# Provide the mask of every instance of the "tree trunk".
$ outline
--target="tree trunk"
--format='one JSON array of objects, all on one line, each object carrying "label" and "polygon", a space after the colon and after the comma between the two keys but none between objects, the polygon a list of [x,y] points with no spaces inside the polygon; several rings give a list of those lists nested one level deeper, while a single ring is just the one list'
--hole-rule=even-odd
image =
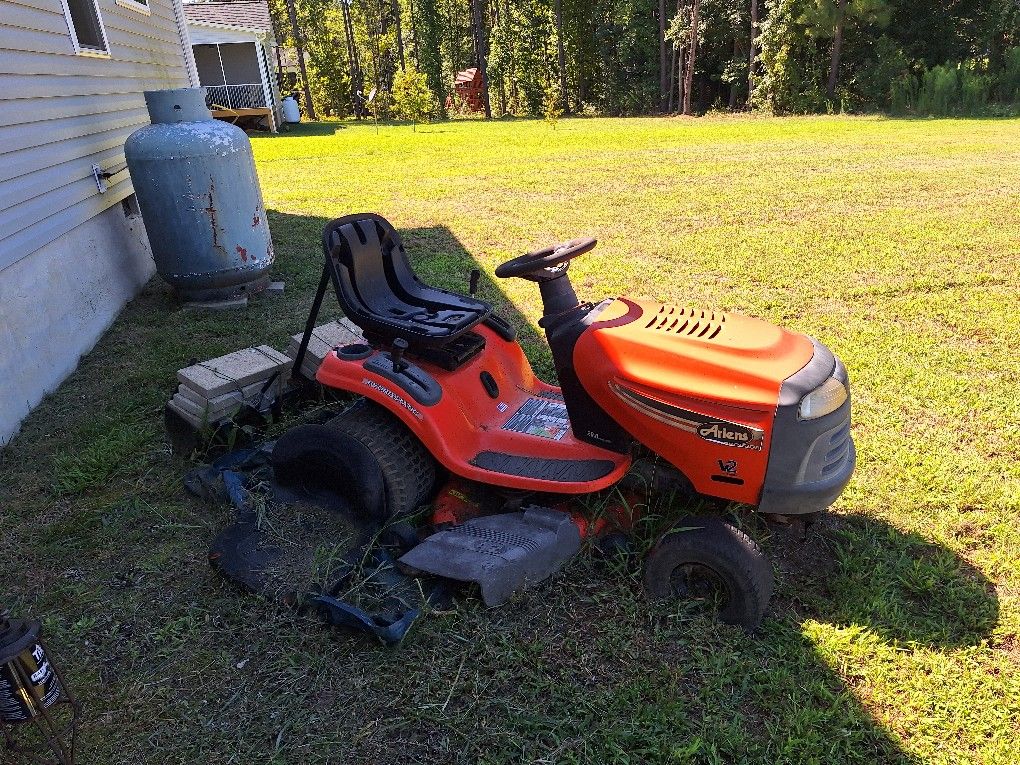
[{"label": "tree trunk", "polygon": [[[373,45],[370,49],[371,57],[371,65],[373,72],[373,81],[376,94],[382,90],[381,76],[382,78],[381,53],[379,45],[380,35],[373,35],[372,38]],[[376,117],[375,107],[371,107],[372,112]]]},{"label": "tree trunk", "polygon": [[378,31],[373,40],[373,68],[375,72],[375,84],[377,91],[390,91],[399,64],[394,57],[394,51],[390,49],[383,51],[381,45],[381,40],[387,37],[391,25],[394,21],[392,4],[393,0],[380,0],[377,7],[378,11]]},{"label": "tree trunk", "polygon": [[492,115],[489,94],[487,71],[487,46],[483,28],[481,6],[482,0],[471,0],[472,19],[475,47],[477,55],[477,64],[481,77],[483,106],[486,119],[491,119]]},{"label": "tree trunk", "polygon": [[[282,90],[284,83],[284,72],[282,60],[281,45],[274,45],[277,67],[275,75],[276,79],[277,87]],[[270,25],[274,40],[282,40],[284,36],[279,33],[275,18],[270,14]]]},{"label": "tree trunk", "polygon": [[505,78],[501,77],[499,80],[497,98],[499,108],[500,116],[506,116],[508,112],[507,95],[506,96]]},{"label": "tree trunk", "polygon": [[1003,29],[994,33],[991,37],[988,47],[988,69],[993,72],[1001,69],[1003,65],[1004,53],[1007,46],[1007,33]]},{"label": "tree trunk", "polygon": [[391,4],[392,12],[394,16],[395,24],[396,39],[400,69],[403,71],[406,67],[404,46],[402,34],[402,28],[401,9],[399,0],[391,0]]},{"label": "tree trunk", "polygon": [[683,108],[683,115],[691,116],[691,100],[693,88],[694,71],[696,63],[697,47],[699,32],[700,0],[694,0],[693,4],[691,34],[684,87]]},{"label": "tree trunk", "polygon": [[348,52],[352,101],[355,117],[360,120],[364,115],[364,104],[361,97],[364,85],[353,27],[349,4],[341,2],[346,41]]},{"label": "tree trunk", "polygon": [[409,4],[409,15],[411,23],[411,31],[413,46],[415,66],[420,72],[421,66],[419,51],[419,41],[415,16],[414,5],[414,0],[408,0]]},{"label": "tree trunk", "polygon": [[302,34],[299,28],[294,0],[286,0],[287,7],[295,49],[297,57],[305,103],[305,110],[311,120],[318,120],[312,101],[306,67]]},{"label": "tree trunk", "polygon": [[674,110],[674,97],[677,74],[678,56],[679,52],[678,48],[674,45],[670,57],[666,112],[672,114]]},{"label": "tree trunk", "polygon": [[452,72],[455,74],[459,71],[461,62],[460,51],[460,36],[456,32],[456,28],[454,22],[453,7],[452,3],[447,5],[447,21],[448,19],[447,27],[450,37],[449,37]]},{"label": "tree trunk", "polygon": [[[508,107],[507,102],[506,83],[507,75],[505,67],[497,81],[497,102],[500,116],[506,116]],[[490,20],[491,28],[494,29],[501,27],[502,21],[502,13],[499,1],[495,0],[490,6]]]},{"label": "tree trunk", "polygon": [[[681,103],[679,82],[683,80],[682,47],[677,41],[672,40],[667,93],[667,113],[672,114],[680,108]],[[676,14],[679,14],[684,0],[676,0]],[[674,103],[674,96],[677,97]]]},{"label": "tree trunk", "polygon": [[660,110],[664,110],[667,105],[667,95],[671,90],[669,79],[671,72],[668,65],[668,54],[666,36],[666,0],[658,0],[658,32],[659,54],[659,78],[660,100]]},{"label": "tree trunk", "polygon": [[[731,111],[736,110],[738,90],[738,80],[733,80],[730,84],[730,89],[728,107]],[[733,60],[736,61],[740,55],[740,50],[739,39],[737,35],[737,28],[734,29],[733,52]]]},{"label": "tree trunk", "polygon": [[751,107],[751,100],[755,85],[755,68],[757,61],[758,29],[759,25],[758,10],[758,0],[751,0],[750,11],[749,63],[748,76],[748,87],[747,106]]},{"label": "tree trunk", "polygon": [[677,91],[677,108],[682,111],[682,105],[684,101],[685,87],[685,80],[686,50],[682,46],[678,51]]},{"label": "tree trunk", "polygon": [[[503,114],[511,113],[520,103],[518,83],[515,76],[516,72],[517,61],[511,48],[508,53],[507,62],[502,80],[506,85],[508,92],[507,110]],[[509,25],[512,18],[509,0],[503,0],[503,4],[501,12],[502,23]],[[501,0],[493,0],[498,5]]]},{"label": "tree trunk", "polygon": [[827,96],[829,100],[834,100],[838,79],[845,19],[848,0],[839,0],[836,23],[832,47],[830,66],[827,88]]},{"label": "tree trunk", "polygon": [[565,54],[565,47],[563,37],[562,10],[562,0],[555,0],[554,9],[557,39],[557,50],[559,73],[559,79],[562,107],[565,114],[569,114],[569,107],[567,85]]}]

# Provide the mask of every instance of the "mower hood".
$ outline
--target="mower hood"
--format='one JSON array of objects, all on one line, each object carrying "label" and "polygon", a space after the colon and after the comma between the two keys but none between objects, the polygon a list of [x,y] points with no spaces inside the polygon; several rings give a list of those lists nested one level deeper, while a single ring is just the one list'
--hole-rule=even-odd
[{"label": "mower hood", "polygon": [[[775,411],[783,381],[807,365],[813,356],[814,348],[810,338],[753,318],[648,301],[621,298],[604,305],[598,314],[590,317],[583,343],[578,345],[576,359],[580,376],[584,379],[585,357],[598,356],[605,360],[604,372],[609,372],[615,384],[645,392],[656,392],[735,408]],[[586,387],[598,382],[586,379]]]}]

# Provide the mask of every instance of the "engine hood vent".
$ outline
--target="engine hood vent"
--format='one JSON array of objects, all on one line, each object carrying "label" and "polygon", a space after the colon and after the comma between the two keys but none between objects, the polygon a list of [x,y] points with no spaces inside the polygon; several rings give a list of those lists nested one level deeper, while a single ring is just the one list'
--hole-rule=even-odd
[{"label": "engine hood vent", "polygon": [[716,338],[721,332],[726,320],[726,314],[699,309],[680,307],[668,304],[662,304],[657,313],[651,315],[645,326],[649,330],[710,340]]}]

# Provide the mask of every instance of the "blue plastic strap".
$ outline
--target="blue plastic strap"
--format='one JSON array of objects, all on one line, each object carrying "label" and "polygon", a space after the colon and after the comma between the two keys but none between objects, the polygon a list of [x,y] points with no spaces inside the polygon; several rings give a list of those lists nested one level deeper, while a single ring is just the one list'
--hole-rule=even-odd
[{"label": "blue plastic strap", "polygon": [[399,619],[387,625],[381,624],[367,612],[353,605],[329,596],[321,595],[314,598],[313,602],[322,606],[330,624],[348,627],[372,634],[388,645],[400,643],[420,613],[419,609],[412,609],[403,614]]}]

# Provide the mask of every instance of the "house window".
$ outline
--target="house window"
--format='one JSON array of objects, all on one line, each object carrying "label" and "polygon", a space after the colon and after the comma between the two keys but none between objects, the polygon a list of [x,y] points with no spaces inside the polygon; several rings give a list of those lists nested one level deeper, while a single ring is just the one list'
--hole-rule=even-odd
[{"label": "house window", "polygon": [[95,0],[63,0],[66,17],[73,44],[77,53],[107,55],[109,50],[104,29],[97,5]]},{"label": "house window", "polygon": [[130,9],[147,15],[152,15],[148,5],[148,0],[116,0],[117,4]]}]

